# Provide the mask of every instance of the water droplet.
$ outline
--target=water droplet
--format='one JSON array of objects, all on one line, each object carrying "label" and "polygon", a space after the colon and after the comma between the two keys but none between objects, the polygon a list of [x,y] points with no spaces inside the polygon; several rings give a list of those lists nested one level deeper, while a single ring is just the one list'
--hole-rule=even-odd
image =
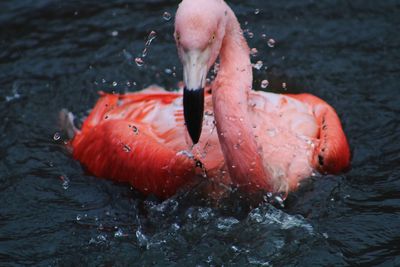
[{"label": "water droplet", "polygon": [[236,168],[236,165],[234,165],[230,166],[234,169]]},{"label": "water droplet", "polygon": [[101,243],[106,241],[106,236],[104,234],[100,234],[97,236],[97,240]]},{"label": "water droplet", "polygon": [[164,70],[165,73],[169,75],[172,74],[173,71],[171,69],[167,68]]},{"label": "water droplet", "polygon": [[127,153],[131,152],[131,150],[130,146],[129,146],[125,144],[123,146],[123,151]]},{"label": "water droplet", "polygon": [[323,234],[322,232],[323,237],[326,239],[327,239],[329,238],[328,234],[324,232]]},{"label": "water droplet", "polygon": [[135,62],[138,67],[139,67],[143,66],[144,62],[144,61],[141,57],[137,57],[136,59],[135,57]]},{"label": "water droplet", "polygon": [[254,33],[249,31],[248,33],[248,37],[251,39],[254,37]]},{"label": "water droplet", "polygon": [[172,15],[168,12],[164,12],[163,15],[163,19],[167,21],[170,21],[172,17]]},{"label": "water droplet", "polygon": [[122,229],[118,229],[114,234],[114,237],[119,238],[117,237],[122,237],[127,236],[123,233]]},{"label": "water droplet", "polygon": [[116,87],[118,84],[115,80],[112,84],[113,87]]},{"label": "water droplet", "polygon": [[119,32],[115,30],[111,32],[111,36],[115,37],[118,36]]},{"label": "water droplet", "polygon": [[258,9],[255,9],[254,14],[257,15],[260,13],[260,9],[256,8]]},{"label": "water droplet", "polygon": [[262,34],[261,37],[262,39],[266,39],[267,37],[267,35],[266,34]]},{"label": "water droplet", "polygon": [[270,137],[272,137],[276,136],[276,129],[272,128],[268,129],[267,128],[267,132]]},{"label": "water droplet", "polygon": [[213,111],[209,110],[206,110],[204,114],[207,116],[213,116]]},{"label": "water droplet", "polygon": [[148,244],[148,240],[146,236],[142,233],[140,229],[139,228],[136,232],[136,236],[139,244],[141,246],[147,246]]},{"label": "water droplet", "polygon": [[275,196],[275,200],[280,204],[282,205],[284,201],[280,196]]},{"label": "water droplet", "polygon": [[276,41],[274,39],[270,38],[267,42],[268,46],[271,48],[275,47]]},{"label": "water droplet", "polygon": [[59,132],[56,132],[53,137],[54,140],[57,141],[61,139],[61,136]]},{"label": "water droplet", "polygon": [[282,87],[285,91],[287,89],[287,85],[284,81],[282,84]]},{"label": "water droplet", "polygon": [[175,223],[173,223],[171,227],[174,229],[172,230],[176,230],[175,231],[180,229],[180,228],[179,224]]},{"label": "water droplet", "polygon": [[151,31],[148,36],[148,38],[145,45],[146,47],[150,46],[152,41],[157,37],[157,33],[155,31]]},{"label": "water droplet", "polygon": [[69,187],[70,181],[68,177],[64,175],[61,175],[60,178],[62,181],[62,186],[64,190],[67,190]]},{"label": "water droplet", "polygon": [[261,83],[261,88],[262,88],[264,89],[268,87],[269,83],[269,81],[267,80],[263,80]]},{"label": "water droplet", "polygon": [[255,69],[260,70],[262,67],[263,66],[263,62],[261,61],[257,61],[253,66]]},{"label": "water droplet", "polygon": [[83,218],[82,217],[79,213],[76,217],[76,220],[79,221]]},{"label": "water droplet", "polygon": [[107,82],[106,81],[103,77],[102,82],[103,84]]},{"label": "water droplet", "polygon": [[252,48],[250,52],[251,56],[256,57],[258,53],[258,52],[257,48]]},{"label": "water droplet", "polygon": [[139,129],[135,126],[132,127],[132,128],[135,135],[138,135],[139,133]]}]

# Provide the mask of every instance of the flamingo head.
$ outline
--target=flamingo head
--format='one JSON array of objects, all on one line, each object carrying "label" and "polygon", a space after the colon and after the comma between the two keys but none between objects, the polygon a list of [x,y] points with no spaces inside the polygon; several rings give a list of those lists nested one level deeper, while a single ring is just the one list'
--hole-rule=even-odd
[{"label": "flamingo head", "polygon": [[223,1],[209,0],[196,1],[188,0],[183,0],[179,6],[176,14],[175,23],[175,31],[174,35],[179,56],[183,65],[183,74],[185,86],[184,91],[184,114],[186,126],[190,136],[194,144],[198,143],[201,134],[204,108],[204,89],[206,82],[207,73],[218,57],[222,44],[225,33],[225,28],[227,21],[228,7]]}]

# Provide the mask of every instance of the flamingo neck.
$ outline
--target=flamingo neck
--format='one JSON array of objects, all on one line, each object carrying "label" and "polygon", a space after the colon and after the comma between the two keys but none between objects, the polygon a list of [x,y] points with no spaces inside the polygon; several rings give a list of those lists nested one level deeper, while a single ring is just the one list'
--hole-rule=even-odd
[{"label": "flamingo neck", "polygon": [[248,99],[252,84],[252,68],[249,55],[249,48],[244,38],[239,24],[232,10],[229,11],[227,24],[225,35],[220,52],[220,68],[216,79],[212,87],[213,105],[217,130],[222,151],[233,183],[250,191],[261,190],[272,190],[269,181],[270,174],[264,167],[260,149],[257,144],[255,138],[248,108]]}]

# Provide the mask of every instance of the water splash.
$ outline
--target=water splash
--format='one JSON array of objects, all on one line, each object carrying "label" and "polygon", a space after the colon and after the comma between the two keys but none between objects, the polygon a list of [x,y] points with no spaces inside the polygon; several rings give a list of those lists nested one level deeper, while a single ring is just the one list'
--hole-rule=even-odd
[{"label": "water splash", "polygon": [[148,36],[146,41],[145,46],[142,52],[140,57],[136,57],[135,60],[135,62],[138,67],[142,67],[144,64],[144,58],[147,56],[149,48],[154,39],[157,37],[157,33],[155,31],[151,31]]},{"label": "water splash", "polygon": [[148,238],[145,235],[140,228],[136,231],[136,237],[138,241],[139,245],[139,246],[148,248],[149,244]]}]

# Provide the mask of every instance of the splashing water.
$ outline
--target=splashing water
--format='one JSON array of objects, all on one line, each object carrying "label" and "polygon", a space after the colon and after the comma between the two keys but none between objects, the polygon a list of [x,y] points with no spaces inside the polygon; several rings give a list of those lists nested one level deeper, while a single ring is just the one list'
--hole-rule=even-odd
[{"label": "splashing water", "polygon": [[147,56],[149,48],[153,40],[157,37],[157,33],[155,31],[151,31],[148,36],[146,41],[144,49],[143,49],[140,57],[136,57],[135,60],[135,62],[138,67],[142,67],[144,64],[144,58]]}]

